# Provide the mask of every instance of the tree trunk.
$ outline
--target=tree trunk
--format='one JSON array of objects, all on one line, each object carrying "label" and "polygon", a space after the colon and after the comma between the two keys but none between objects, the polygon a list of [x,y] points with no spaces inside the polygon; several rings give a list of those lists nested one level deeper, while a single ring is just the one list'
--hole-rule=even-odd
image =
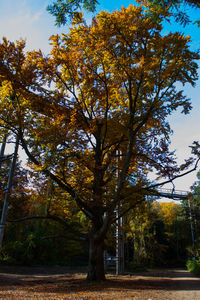
[{"label": "tree trunk", "polygon": [[102,239],[96,239],[92,236],[89,240],[89,263],[88,270],[87,279],[91,281],[98,281],[105,280],[104,261],[104,240]]}]

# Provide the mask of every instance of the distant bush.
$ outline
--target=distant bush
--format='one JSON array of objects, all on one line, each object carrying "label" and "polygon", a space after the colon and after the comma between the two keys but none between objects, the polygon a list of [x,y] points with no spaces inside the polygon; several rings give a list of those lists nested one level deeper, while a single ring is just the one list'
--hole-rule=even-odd
[{"label": "distant bush", "polygon": [[74,240],[74,237],[65,232],[65,228],[54,222],[45,222],[40,220],[22,224],[22,223],[17,226],[13,223],[9,223],[6,228],[3,244],[0,255],[0,264],[29,265],[51,265],[74,266],[79,266],[86,265],[88,259],[87,244],[78,239]]},{"label": "distant bush", "polygon": [[187,261],[186,265],[188,270],[196,275],[200,275],[200,257],[196,259],[191,259]]}]

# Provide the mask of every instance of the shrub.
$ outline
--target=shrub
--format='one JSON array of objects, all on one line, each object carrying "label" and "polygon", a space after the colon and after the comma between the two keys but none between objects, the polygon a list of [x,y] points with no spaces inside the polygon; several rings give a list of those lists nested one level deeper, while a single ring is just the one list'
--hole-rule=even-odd
[{"label": "shrub", "polygon": [[187,261],[186,265],[188,270],[196,275],[200,275],[200,257],[196,259],[191,259]]}]

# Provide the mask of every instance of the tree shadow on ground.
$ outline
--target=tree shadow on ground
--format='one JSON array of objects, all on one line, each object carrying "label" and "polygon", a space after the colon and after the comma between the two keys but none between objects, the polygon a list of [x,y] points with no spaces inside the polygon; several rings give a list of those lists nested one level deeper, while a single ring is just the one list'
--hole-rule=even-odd
[{"label": "tree shadow on ground", "polygon": [[81,267],[77,267],[71,266],[73,267],[55,266],[18,266],[12,265],[14,266],[6,265],[0,265],[0,273],[8,274],[25,275],[45,275],[43,276],[50,275],[70,274],[85,273],[86,273],[87,267],[83,266]]},{"label": "tree shadow on ground", "polygon": [[198,277],[189,272],[185,269],[181,268],[183,269],[154,269],[150,270],[147,272],[134,273],[130,273],[129,272],[130,276],[135,276],[152,277],[169,278],[196,278]]},{"label": "tree shadow on ground", "polygon": [[[71,274],[40,276],[42,275],[27,275],[5,274],[0,273],[0,289],[5,291],[11,289],[23,289],[29,291],[36,291],[40,293],[67,293],[92,292],[105,292],[114,291],[116,292],[121,291],[128,292],[126,291],[145,290],[181,291],[200,290],[200,279],[194,277],[188,272],[183,270],[175,271],[170,270],[170,272],[166,270],[151,272],[142,274],[119,276],[109,275],[107,276],[108,280],[101,282],[90,282],[86,281],[86,274]],[[158,276],[160,274],[163,276]],[[173,277],[170,276],[171,273]]]}]

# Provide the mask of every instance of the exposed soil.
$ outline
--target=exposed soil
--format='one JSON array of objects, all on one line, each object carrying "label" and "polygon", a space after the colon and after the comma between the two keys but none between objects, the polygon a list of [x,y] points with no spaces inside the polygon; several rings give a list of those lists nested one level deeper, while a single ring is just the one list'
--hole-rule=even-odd
[{"label": "exposed soil", "polygon": [[52,268],[48,267],[39,268],[19,267],[12,267],[0,266],[0,299],[37,299],[41,300],[46,299],[54,300],[59,299],[71,299],[75,300],[96,299],[109,299],[113,300],[117,299],[130,300],[163,300],[167,299],[178,300],[200,300],[200,278],[195,277],[187,271],[182,269],[176,269],[152,270],[148,272],[135,274],[130,274],[119,276],[108,274],[106,282],[93,283],[85,280],[86,274],[81,269],[81,273],[74,269],[56,267]]}]

